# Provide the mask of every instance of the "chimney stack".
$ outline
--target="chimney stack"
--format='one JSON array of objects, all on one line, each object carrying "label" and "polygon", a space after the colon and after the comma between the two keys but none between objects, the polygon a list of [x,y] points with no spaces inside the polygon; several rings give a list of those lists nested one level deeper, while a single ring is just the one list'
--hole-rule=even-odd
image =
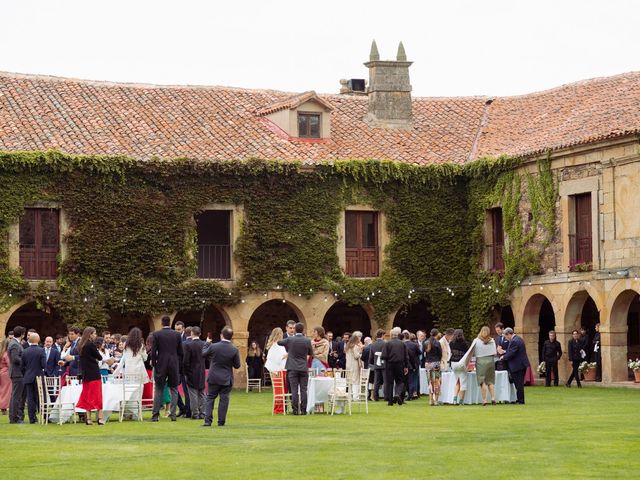
[{"label": "chimney stack", "polygon": [[409,77],[409,67],[413,62],[408,62],[402,41],[398,47],[396,61],[388,60],[381,61],[375,40],[372,43],[369,61],[364,64],[369,70],[369,83],[367,91],[369,99],[368,112],[364,119],[371,127],[394,128],[410,128],[412,120],[411,87]]}]

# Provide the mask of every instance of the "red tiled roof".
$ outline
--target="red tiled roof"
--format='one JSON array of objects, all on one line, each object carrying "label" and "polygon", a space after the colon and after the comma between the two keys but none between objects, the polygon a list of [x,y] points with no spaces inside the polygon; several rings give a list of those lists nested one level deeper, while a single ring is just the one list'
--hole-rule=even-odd
[{"label": "red tiled roof", "polygon": [[[422,164],[450,162],[463,163],[471,159],[502,154],[521,155],[609,138],[640,131],[640,72],[582,82],[535,94],[495,99],[488,107],[486,97],[413,98],[413,125],[407,129],[372,128],[364,122],[368,99],[362,96],[295,94],[274,91],[208,87],[132,85],[4,73],[0,73],[0,150],[9,151],[55,149],[74,154],[125,155],[140,159],[184,157],[201,160],[229,160],[257,158],[313,162],[338,159],[368,159],[391,160]],[[331,108],[331,139],[313,142],[293,141],[270,126],[262,115],[303,102],[314,97]]]},{"label": "red tiled roof", "polygon": [[496,156],[503,153],[522,156],[604,140],[640,132],[640,71],[582,81],[541,92],[519,96],[496,98],[489,107],[487,124],[479,135],[477,156]]}]

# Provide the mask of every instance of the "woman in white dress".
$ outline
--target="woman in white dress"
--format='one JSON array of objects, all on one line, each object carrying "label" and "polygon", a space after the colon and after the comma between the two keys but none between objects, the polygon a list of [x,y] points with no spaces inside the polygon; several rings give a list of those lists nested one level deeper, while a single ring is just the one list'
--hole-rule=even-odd
[{"label": "woman in white dress", "polygon": [[147,359],[147,353],[145,348],[141,330],[135,326],[128,334],[124,350],[114,374],[114,378],[124,374],[135,374],[139,375],[143,384],[150,382],[144,363]]},{"label": "woman in white dress", "polygon": [[351,383],[354,387],[353,392],[357,392],[360,380],[360,370],[362,366],[361,358],[364,347],[362,343],[362,332],[358,331],[354,331],[349,340],[345,348],[346,362],[346,369],[351,379]]}]

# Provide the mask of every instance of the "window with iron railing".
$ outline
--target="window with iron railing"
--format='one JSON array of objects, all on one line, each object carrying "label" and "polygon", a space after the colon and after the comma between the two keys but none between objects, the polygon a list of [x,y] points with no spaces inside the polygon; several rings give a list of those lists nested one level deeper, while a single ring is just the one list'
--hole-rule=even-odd
[{"label": "window with iron railing", "polygon": [[232,257],[231,240],[231,211],[223,210],[206,210],[195,217],[198,241],[197,266],[197,274],[199,278],[227,280],[231,278],[231,261]]},{"label": "window with iron railing", "polygon": [[42,280],[55,279],[57,275],[57,256],[60,250],[59,233],[59,210],[53,209],[27,208],[19,224],[19,241],[20,255],[19,262],[25,278]]},{"label": "window with iron railing", "polygon": [[347,211],[345,214],[345,236],[346,258],[346,271],[347,275],[355,277],[374,277],[379,275],[378,213],[369,211]]}]

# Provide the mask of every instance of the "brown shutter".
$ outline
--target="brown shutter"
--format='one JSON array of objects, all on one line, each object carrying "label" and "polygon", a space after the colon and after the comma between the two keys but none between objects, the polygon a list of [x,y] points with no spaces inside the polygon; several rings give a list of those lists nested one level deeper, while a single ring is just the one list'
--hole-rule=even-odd
[{"label": "brown shutter", "polygon": [[378,247],[378,239],[377,228],[378,217],[377,212],[367,212],[349,211],[345,213],[345,239],[346,261],[346,271],[347,275],[357,277],[371,277],[379,275]]},{"label": "brown shutter", "polygon": [[57,256],[59,252],[59,211],[51,209],[27,209],[20,222],[20,265],[26,279],[55,279],[57,275]]},{"label": "brown shutter", "polygon": [[575,195],[576,251],[575,263],[592,263],[592,227],[591,204],[591,193]]}]

